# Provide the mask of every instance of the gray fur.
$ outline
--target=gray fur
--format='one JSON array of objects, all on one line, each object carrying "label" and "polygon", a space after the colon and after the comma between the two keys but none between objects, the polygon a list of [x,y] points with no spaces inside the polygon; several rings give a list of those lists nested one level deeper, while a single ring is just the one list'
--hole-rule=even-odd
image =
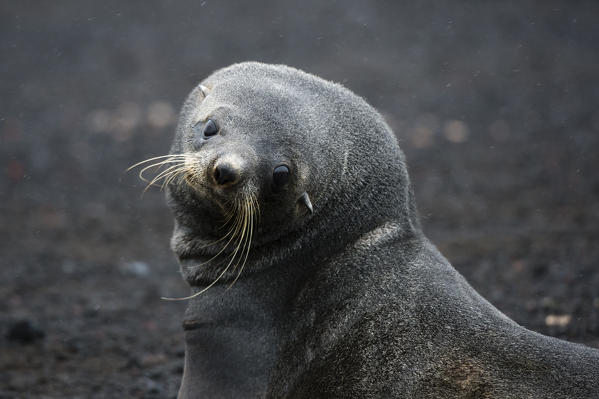
[{"label": "gray fur", "polygon": [[[599,398],[599,351],[534,333],[514,323],[479,295],[421,233],[403,155],[389,127],[370,105],[343,87],[292,68],[244,62],[215,72],[190,94],[183,107],[172,153],[194,152],[192,124],[209,116],[219,122],[222,132],[197,150],[207,162],[229,153],[243,157],[244,182],[228,195],[257,194],[262,215],[244,272],[231,290],[226,289],[237,273],[231,271],[206,292],[190,300],[186,316],[186,360],[180,398],[229,398],[252,397],[332,398]],[[195,191],[183,184],[170,184],[167,197],[177,219],[171,246],[180,257],[183,275],[196,292],[214,280],[223,266],[217,260],[198,267],[222,247],[203,245],[219,236],[216,226],[222,217],[216,193]],[[282,159],[292,164],[294,176],[286,192],[271,196],[267,182],[273,166]],[[306,191],[314,208],[312,214],[296,204]]]}]

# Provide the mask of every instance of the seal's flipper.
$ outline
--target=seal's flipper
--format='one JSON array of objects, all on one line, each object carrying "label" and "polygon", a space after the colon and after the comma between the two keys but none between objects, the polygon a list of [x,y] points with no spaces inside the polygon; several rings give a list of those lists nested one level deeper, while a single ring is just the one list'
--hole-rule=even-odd
[{"label": "seal's flipper", "polygon": [[300,197],[298,200],[301,204],[305,205],[310,212],[311,213],[313,213],[313,207],[308,194],[307,192],[304,192]]}]

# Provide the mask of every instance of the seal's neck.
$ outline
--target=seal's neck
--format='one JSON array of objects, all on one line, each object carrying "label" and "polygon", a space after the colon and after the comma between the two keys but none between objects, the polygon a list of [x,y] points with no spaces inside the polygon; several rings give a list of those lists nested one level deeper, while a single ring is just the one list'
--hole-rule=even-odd
[{"label": "seal's neck", "polygon": [[[401,239],[400,225],[393,221],[362,235],[350,246],[346,246],[338,252],[331,250],[342,244],[322,241],[303,251],[290,250],[284,260],[271,267],[247,273],[229,290],[225,284],[216,285],[207,291],[189,301],[184,324],[186,331],[186,351],[185,370],[180,393],[180,398],[204,397],[213,396],[217,391],[221,397],[262,397],[283,350],[287,350],[289,344],[300,331],[305,331],[305,322],[311,323],[306,315],[319,302],[312,297],[315,281],[320,279],[332,265],[344,264],[345,260],[357,254],[362,257],[376,246],[382,245],[389,240]],[[355,273],[350,271],[348,275],[355,275],[360,268],[356,267]]]},{"label": "seal's neck", "polygon": [[289,273],[264,271],[248,274],[238,281],[232,289],[228,290],[226,285],[218,285],[190,300],[184,323],[186,334],[186,350],[185,369],[179,398],[210,397],[216,395],[222,397],[263,397],[268,383],[268,378],[275,363],[278,350],[282,343],[282,337],[287,335],[286,318],[291,312],[291,299],[297,290],[294,286],[301,278],[293,275],[301,272],[296,268],[288,268]]}]

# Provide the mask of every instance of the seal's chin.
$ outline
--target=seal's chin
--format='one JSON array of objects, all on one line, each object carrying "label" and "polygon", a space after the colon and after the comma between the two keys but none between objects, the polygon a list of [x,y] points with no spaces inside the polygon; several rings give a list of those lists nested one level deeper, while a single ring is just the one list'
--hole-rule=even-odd
[{"label": "seal's chin", "polygon": [[[242,273],[247,262],[252,246],[252,241],[260,215],[259,204],[255,194],[236,197],[222,206],[224,219],[217,229],[220,233],[214,240],[207,240],[191,245],[183,245],[175,249],[185,271],[195,276],[187,280],[198,280],[197,276],[206,275],[210,276],[211,282],[207,282],[203,288],[191,296],[183,298],[165,298],[182,300],[189,299],[201,294],[222,280],[229,282],[229,287],[233,286]],[[213,275],[211,271],[217,271]]]}]

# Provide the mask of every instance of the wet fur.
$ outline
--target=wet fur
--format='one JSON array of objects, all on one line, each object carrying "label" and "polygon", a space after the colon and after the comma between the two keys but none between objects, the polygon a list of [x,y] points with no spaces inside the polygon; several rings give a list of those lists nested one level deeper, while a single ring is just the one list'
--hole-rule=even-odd
[{"label": "wet fur", "polygon": [[[215,112],[235,146],[222,139],[219,149],[226,152],[245,147],[256,176],[266,176],[270,160],[283,155],[292,159],[297,176],[285,195],[269,197],[259,178],[253,182],[261,214],[243,272],[232,289],[226,290],[239,275],[229,269],[208,291],[204,290],[222,272],[223,264],[205,264],[220,248],[207,249],[203,245],[219,236],[215,228],[220,210],[213,198],[197,195],[191,187],[174,179],[167,183],[168,200],[176,219],[172,245],[180,259],[183,276],[199,295],[190,300],[184,323],[186,331],[186,360],[179,398],[271,397],[316,398],[344,397],[361,398],[399,397],[409,398],[599,398],[599,351],[537,334],[517,325],[475,292],[421,232],[403,155],[391,130],[375,110],[347,89],[292,68],[244,62],[218,71],[201,83],[211,91],[208,95],[197,87],[184,103],[172,154],[189,152],[191,124]],[[299,213],[295,201],[303,191],[309,193],[315,213]]]}]

